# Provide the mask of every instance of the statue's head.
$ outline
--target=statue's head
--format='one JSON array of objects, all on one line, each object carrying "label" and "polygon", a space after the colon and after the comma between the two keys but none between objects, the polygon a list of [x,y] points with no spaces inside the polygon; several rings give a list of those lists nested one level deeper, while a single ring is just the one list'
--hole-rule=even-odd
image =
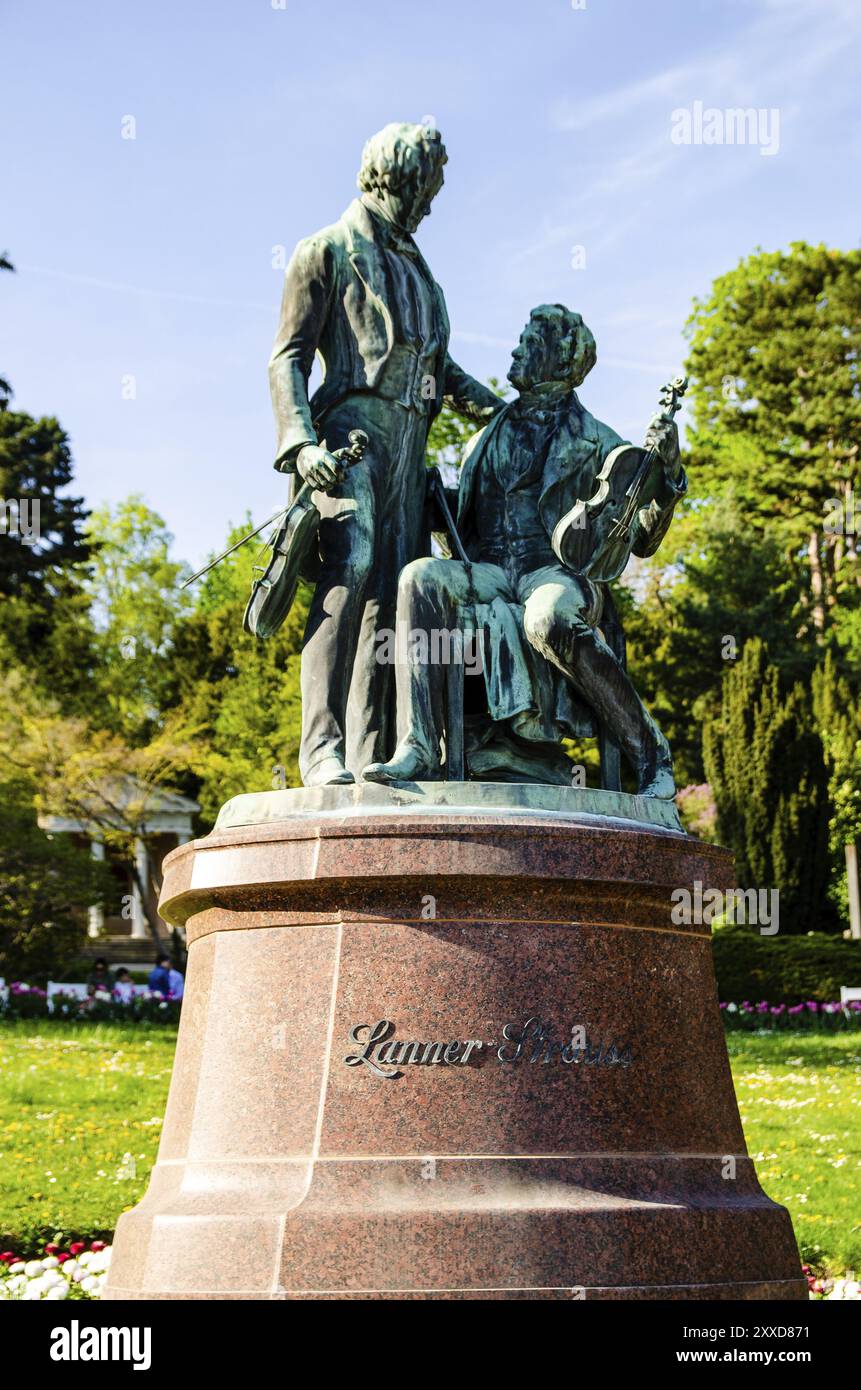
[{"label": "statue's head", "polygon": [[391,123],[369,139],[364,148],[357,182],[360,189],[372,195],[392,221],[405,231],[414,232],[424,217],[429,214],[432,201],[443,184],[443,167],[448,158],[439,132],[430,126],[400,123]]},{"label": "statue's head", "polygon": [[513,353],[508,379],[518,390],[558,383],[573,388],[580,384],[595,364],[597,355],[594,337],[580,315],[559,304],[539,306],[533,310]]}]

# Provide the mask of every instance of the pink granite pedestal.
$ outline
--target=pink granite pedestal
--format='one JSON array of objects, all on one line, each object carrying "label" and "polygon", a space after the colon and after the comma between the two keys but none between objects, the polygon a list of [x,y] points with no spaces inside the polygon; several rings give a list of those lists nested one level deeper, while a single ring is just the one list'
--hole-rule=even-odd
[{"label": "pink granite pedestal", "polygon": [[[433,814],[404,808],[309,814],[214,833],[167,856],[161,910],[167,921],[185,925],[190,946],[187,988],[161,1146],[146,1196],[118,1225],[107,1299],[247,1299],[402,1298],[804,1299],[806,1292],[788,1214],[763,1194],[745,1149],[717,1004],[708,926],[672,923],[670,893],[679,887],[731,885],[730,855],[667,829],[573,812],[451,808]],[[396,1077],[380,1077],[361,1057],[369,1028],[380,1021],[394,1025],[393,1041],[422,1045],[389,1054]],[[545,1025],[546,1038],[514,1043],[530,1019]],[[582,1048],[571,1042],[574,1027],[586,1030]]]}]

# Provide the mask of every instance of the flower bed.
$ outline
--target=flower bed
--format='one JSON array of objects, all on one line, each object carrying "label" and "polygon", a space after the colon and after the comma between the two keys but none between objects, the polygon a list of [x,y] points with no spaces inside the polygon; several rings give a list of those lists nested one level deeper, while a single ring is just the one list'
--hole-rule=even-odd
[{"label": "flower bed", "polygon": [[0,1252],[0,1300],[32,1301],[74,1299],[99,1299],[106,1282],[112,1248],[100,1240],[93,1240],[87,1249],[85,1242],[73,1242],[66,1251],[53,1242],[46,1245],[44,1254],[39,1258],[24,1260],[11,1251]]},{"label": "flower bed", "polygon": [[37,1018],[67,1023],[71,1021],[106,1022],[135,1022],[140,1021],[177,1023],[182,1001],[171,995],[145,989],[128,999],[117,989],[110,991],[97,989],[84,1000],[72,993],[56,992],[51,996],[52,1012],[48,1008],[47,991],[17,980],[11,983],[5,1000],[0,999],[0,1018]]},{"label": "flower bed", "polygon": [[[73,1243],[66,1252],[54,1243],[48,1244],[42,1257],[30,1260],[19,1259],[12,1251],[0,1252],[0,1300],[32,1301],[74,1299],[99,1299],[108,1276],[112,1247],[98,1240],[93,1240],[88,1250],[84,1242]],[[850,1271],[845,1278],[828,1278],[815,1274],[806,1264],[803,1268],[811,1300],[848,1301],[861,1301],[861,1285]]]},{"label": "flower bed", "polygon": [[812,1000],[792,1005],[770,1003],[766,1000],[755,1003],[744,999],[740,1004],[722,1002],[720,1006],[727,1029],[748,1031],[773,1030],[861,1031],[861,1000],[845,1004],[838,1002],[819,1003]]},{"label": "flower bed", "polygon": [[861,1301],[861,1283],[854,1278],[854,1272],[848,1272],[845,1278],[834,1278],[824,1277],[814,1274],[808,1266],[804,1265],[802,1269],[807,1280],[809,1296],[811,1300]]}]

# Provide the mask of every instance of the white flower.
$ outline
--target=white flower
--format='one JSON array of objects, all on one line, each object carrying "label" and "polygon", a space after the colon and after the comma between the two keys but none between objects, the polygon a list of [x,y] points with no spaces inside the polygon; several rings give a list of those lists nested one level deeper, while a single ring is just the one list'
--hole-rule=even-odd
[{"label": "white flower", "polygon": [[38,1260],[33,1260],[27,1262],[23,1267],[25,1274],[31,1278],[38,1276],[44,1272],[44,1266],[42,1262]]},{"label": "white flower", "polygon": [[832,1290],[827,1294],[827,1300],[858,1300],[861,1289],[861,1284],[853,1280],[843,1279],[835,1279]]},{"label": "white flower", "polygon": [[25,1271],[25,1263],[22,1261],[18,1261],[9,1266],[9,1273],[12,1275],[19,1275]]},{"label": "white flower", "polygon": [[58,1267],[60,1261],[54,1256],[48,1256],[43,1259],[42,1264],[45,1269],[49,1269]]},{"label": "white flower", "polygon": [[735,1003],[731,1002],[727,1004],[727,1012],[733,1013],[737,1011],[738,1007]]},{"label": "white flower", "polygon": [[99,1288],[99,1280],[95,1276],[91,1275],[84,1278],[81,1282],[81,1286],[86,1292],[91,1292]]},{"label": "white flower", "polygon": [[74,1282],[81,1283],[88,1277],[86,1269],[79,1266],[75,1271],[73,1276]]},{"label": "white flower", "polygon": [[54,1285],[48,1292],[46,1296],[48,1300],[62,1300],[69,1296],[69,1285],[62,1279],[58,1284]]},{"label": "white flower", "polygon": [[78,1267],[78,1262],[74,1259],[70,1259],[64,1263],[63,1270],[66,1277],[70,1278]]}]

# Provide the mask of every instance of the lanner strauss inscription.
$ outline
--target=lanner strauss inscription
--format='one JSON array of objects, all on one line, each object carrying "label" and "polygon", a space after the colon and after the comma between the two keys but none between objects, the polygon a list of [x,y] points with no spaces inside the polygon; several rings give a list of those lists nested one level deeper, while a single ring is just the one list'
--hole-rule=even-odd
[{"label": "lanner strauss inscription", "polygon": [[634,1059],[630,1044],[587,1042],[584,1027],[575,1027],[568,1038],[560,1040],[554,1037],[553,1025],[533,1015],[522,1024],[507,1023],[502,1030],[503,1044],[475,1039],[425,1042],[396,1040],[395,1024],[388,1020],[380,1020],[373,1024],[357,1024],[350,1030],[350,1040],[361,1050],[345,1055],[344,1063],[350,1067],[366,1066],[379,1079],[396,1079],[404,1075],[403,1066],[445,1066],[474,1064],[482,1053],[503,1063],[546,1064],[557,1061],[567,1065],[620,1065],[626,1068]]}]

